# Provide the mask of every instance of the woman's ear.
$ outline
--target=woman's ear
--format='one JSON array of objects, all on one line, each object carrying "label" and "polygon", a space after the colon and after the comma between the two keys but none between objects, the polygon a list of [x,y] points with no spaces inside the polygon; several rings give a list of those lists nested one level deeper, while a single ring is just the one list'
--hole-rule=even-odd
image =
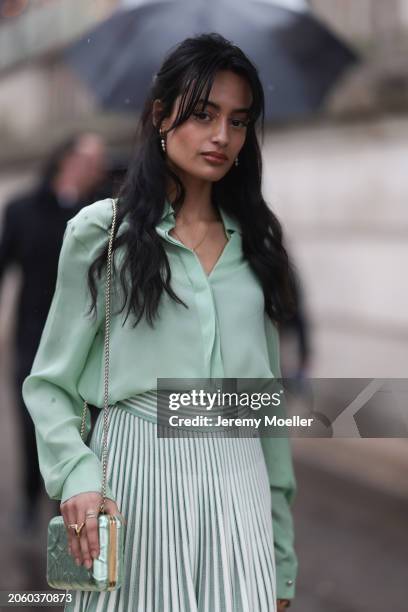
[{"label": "woman's ear", "polygon": [[155,99],[153,103],[152,110],[152,117],[153,125],[158,128],[160,117],[161,115],[163,110],[163,106],[161,100],[159,99]]}]

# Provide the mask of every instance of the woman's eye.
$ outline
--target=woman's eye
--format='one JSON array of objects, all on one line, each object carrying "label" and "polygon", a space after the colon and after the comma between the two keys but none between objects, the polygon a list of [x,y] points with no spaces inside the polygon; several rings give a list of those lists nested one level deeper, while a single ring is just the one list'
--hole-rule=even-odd
[{"label": "woman's eye", "polygon": [[[192,113],[194,114],[193,115],[198,121],[203,122],[208,122],[212,120],[212,115],[205,111],[196,111]],[[245,128],[247,127],[249,122],[247,121],[236,119],[231,119],[231,123],[234,128]]]},{"label": "woman's eye", "polygon": [[203,111],[198,111],[193,113],[194,117],[201,121],[205,121],[206,117],[207,118],[211,119],[211,116],[207,113]]},{"label": "woman's eye", "polygon": [[233,126],[235,127],[244,128],[248,126],[248,121],[245,121],[236,119],[232,119]]}]

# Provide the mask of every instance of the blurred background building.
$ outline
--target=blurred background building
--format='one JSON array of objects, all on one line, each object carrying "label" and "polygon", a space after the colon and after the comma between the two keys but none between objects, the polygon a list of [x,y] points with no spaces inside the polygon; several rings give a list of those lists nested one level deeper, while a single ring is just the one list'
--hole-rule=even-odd
[{"label": "blurred background building", "polygon": [[[303,283],[305,308],[308,316],[311,352],[306,374],[311,377],[347,378],[408,378],[408,285],[406,267],[408,260],[408,183],[405,179],[408,135],[408,0],[283,0],[279,3],[297,10],[308,9],[361,54],[361,63],[346,73],[328,97],[321,112],[306,119],[267,125],[264,144],[264,195],[281,220]],[[99,131],[109,143],[112,159],[130,151],[136,119],[131,113],[119,115],[101,110],[89,90],[71,70],[59,61],[62,49],[120,6],[135,6],[139,2],[110,0],[0,0],[0,213],[8,198],[33,182],[40,165],[54,145],[78,127]],[[292,440],[299,473],[312,480],[310,490],[317,496],[336,495],[334,486],[347,495],[347,480],[383,493],[384,498],[407,503],[406,471],[408,466],[408,446],[404,437],[385,439]],[[3,471],[13,477],[17,474],[16,459],[12,452],[13,426],[10,416],[13,399],[7,382],[14,297],[19,275],[11,274],[3,288],[0,301],[0,385],[2,431],[6,441],[0,448]],[[314,595],[327,605],[318,607],[304,585],[303,611],[342,611],[384,610],[380,593],[366,608],[358,588],[348,602],[336,607],[337,577],[320,582]],[[315,516],[312,502],[304,492],[301,502],[310,505],[310,515],[299,515],[299,524],[313,528],[338,515],[324,505],[324,516]],[[282,363],[288,372],[295,367],[294,341],[288,338],[282,346]],[[0,494],[12,508],[10,482],[1,479]],[[389,585],[389,593],[402,593],[401,584],[392,582],[391,573],[382,580]],[[383,513],[397,524],[400,517],[391,501]],[[404,558],[395,553],[401,563],[393,577],[402,575]],[[337,523],[337,527],[352,530],[352,518],[344,524]],[[323,568],[327,560],[315,556],[314,563]],[[381,538],[373,525],[369,538]],[[392,609],[403,611],[395,599]],[[0,515],[0,526],[4,528],[4,517]]]}]

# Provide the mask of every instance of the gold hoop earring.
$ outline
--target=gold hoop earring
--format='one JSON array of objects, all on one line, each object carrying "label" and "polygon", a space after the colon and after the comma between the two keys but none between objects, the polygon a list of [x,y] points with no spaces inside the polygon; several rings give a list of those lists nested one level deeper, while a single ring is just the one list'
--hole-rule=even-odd
[{"label": "gold hoop earring", "polygon": [[162,131],[160,127],[160,129],[159,131],[161,138],[161,147],[164,153],[165,151],[166,153],[166,142]]},{"label": "gold hoop earring", "polygon": [[239,164],[239,162],[238,155],[235,159],[235,166],[238,166]]}]

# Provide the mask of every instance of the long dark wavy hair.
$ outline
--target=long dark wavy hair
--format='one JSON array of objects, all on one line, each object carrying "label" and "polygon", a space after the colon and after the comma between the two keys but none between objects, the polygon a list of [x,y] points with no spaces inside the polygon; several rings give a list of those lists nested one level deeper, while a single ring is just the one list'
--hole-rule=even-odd
[{"label": "long dark wavy hair", "polygon": [[[152,327],[163,290],[178,303],[188,307],[174,292],[171,286],[171,272],[163,241],[155,229],[164,212],[167,178],[173,179],[176,186],[176,194],[172,203],[176,215],[185,198],[185,189],[179,177],[171,170],[161,149],[159,130],[162,119],[171,115],[176,98],[181,96],[177,117],[168,132],[187,120],[195,110],[200,98],[207,102],[216,72],[227,69],[246,78],[252,91],[252,102],[245,142],[239,154],[239,167],[233,165],[223,178],[212,185],[212,201],[241,223],[243,254],[262,285],[265,301],[265,310],[273,322],[278,323],[292,316],[295,306],[293,292],[293,268],[283,244],[281,224],[265,202],[261,193],[262,161],[257,136],[257,129],[263,135],[264,113],[264,94],[257,70],[241,49],[215,32],[188,38],[176,46],[166,57],[159,71],[155,76],[137,127],[137,147],[118,195],[117,210],[117,230],[126,216],[129,226],[114,241],[114,250],[124,245],[124,255],[120,270],[120,281],[124,298],[120,313],[128,305],[126,319],[132,311],[135,317],[134,327],[144,315]],[[106,262],[107,245],[91,265],[88,272],[88,283],[92,298],[91,310],[96,309],[97,295],[96,279],[100,278]],[[161,99],[163,110],[155,126],[153,123],[152,110],[154,99]]]}]

